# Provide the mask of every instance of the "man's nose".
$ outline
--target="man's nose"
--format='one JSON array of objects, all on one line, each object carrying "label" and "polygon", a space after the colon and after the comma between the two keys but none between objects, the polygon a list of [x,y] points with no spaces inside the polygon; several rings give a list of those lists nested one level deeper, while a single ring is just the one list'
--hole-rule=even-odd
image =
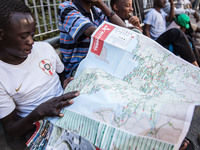
[{"label": "man's nose", "polygon": [[30,35],[29,37],[28,35],[27,44],[32,45],[34,43],[33,36]]},{"label": "man's nose", "polygon": [[133,7],[130,7],[130,11],[133,12],[134,8],[133,10]]}]

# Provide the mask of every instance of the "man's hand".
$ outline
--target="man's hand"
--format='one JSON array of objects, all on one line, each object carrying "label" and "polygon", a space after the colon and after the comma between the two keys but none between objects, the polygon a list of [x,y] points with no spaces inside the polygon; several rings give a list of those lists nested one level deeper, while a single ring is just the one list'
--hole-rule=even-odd
[{"label": "man's hand", "polygon": [[110,17],[110,22],[114,24],[118,25],[122,27],[126,27],[125,23],[123,21],[118,15],[114,14],[111,16],[110,16],[112,12],[112,10],[101,0],[92,0],[95,2],[90,4],[93,6],[95,6],[101,9],[104,14],[108,17]]},{"label": "man's hand", "polygon": [[58,97],[53,98],[41,104],[36,108],[35,108],[31,114],[33,114],[34,112],[35,120],[39,120],[44,118],[45,117],[50,117],[57,116],[61,117],[65,116],[61,113],[60,114],[61,109],[72,104],[73,104],[73,100],[70,100],[76,97],[80,94],[78,91],[73,91],[75,92],[70,92],[65,94]]},{"label": "man's hand", "polygon": [[64,80],[63,87],[64,90],[69,83],[71,81],[75,78],[73,77],[68,77],[68,78]]},{"label": "man's hand", "polygon": [[136,16],[131,16],[128,21],[128,22],[134,26],[135,26],[141,29],[139,18]]},{"label": "man's hand", "polygon": [[194,15],[193,15],[196,20],[196,23],[199,22],[199,16],[197,12],[195,12]]},{"label": "man's hand", "polygon": [[170,5],[171,4],[174,3],[174,0],[169,0]]},{"label": "man's hand", "polygon": [[66,106],[71,105],[73,102],[74,101],[70,99],[72,99],[79,95],[79,92],[77,91],[73,91],[75,92],[70,92],[58,97],[53,98],[41,104],[37,107],[27,116],[23,118],[20,118],[17,114],[16,108],[11,114],[10,114],[2,119],[0,120],[7,134],[8,134],[13,137],[19,137],[30,131],[30,129],[33,129],[34,127],[33,123],[46,117],[56,116],[63,117],[63,115],[64,114],[60,113],[61,109],[65,107]]}]

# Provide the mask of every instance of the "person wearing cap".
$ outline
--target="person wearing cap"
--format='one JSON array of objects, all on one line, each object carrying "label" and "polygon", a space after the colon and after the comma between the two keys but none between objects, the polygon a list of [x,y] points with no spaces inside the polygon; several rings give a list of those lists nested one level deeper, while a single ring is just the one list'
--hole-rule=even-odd
[{"label": "person wearing cap", "polygon": [[191,63],[196,66],[199,66],[196,60],[196,58],[192,49],[185,35],[180,29],[174,28],[173,28],[169,30],[166,29],[166,22],[172,22],[174,18],[174,7],[173,0],[169,0],[169,1],[171,5],[170,15],[169,16],[161,9],[165,7],[166,1],[167,0],[154,0],[154,8],[151,9],[147,14],[144,21],[144,34],[150,38],[151,38],[161,45],[167,49],[169,49],[169,44],[173,45],[173,48],[176,53],[183,59]]},{"label": "person wearing cap", "polygon": [[[172,23],[167,27],[167,31],[168,30],[175,28],[180,29],[185,33],[188,40],[193,51],[197,61],[198,65],[200,65],[200,56],[199,52],[196,47],[192,38],[192,35],[187,35],[187,34],[186,30],[187,31],[191,28],[190,21],[190,17],[188,15],[184,14],[181,14],[177,16],[176,17]],[[172,45],[168,46],[170,47],[169,50],[174,53],[173,48],[173,46]]]},{"label": "person wearing cap", "polygon": [[176,28],[180,29],[185,33],[187,28],[188,30],[190,27],[190,17],[185,14],[181,14],[177,16],[174,20],[167,28],[167,30],[174,28]]},{"label": "person wearing cap", "polygon": [[175,22],[182,27],[180,28],[182,31],[186,31],[184,30],[189,29],[190,25],[189,23],[190,21],[189,15],[188,17],[186,14],[182,14],[178,15],[175,19]]}]

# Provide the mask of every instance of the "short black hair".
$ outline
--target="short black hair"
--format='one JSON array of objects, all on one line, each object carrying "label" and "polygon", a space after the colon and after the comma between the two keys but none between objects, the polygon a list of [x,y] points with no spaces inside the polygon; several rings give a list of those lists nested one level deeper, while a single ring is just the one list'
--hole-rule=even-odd
[{"label": "short black hair", "polygon": [[114,10],[113,7],[113,5],[117,3],[118,0],[110,0],[110,5],[112,9],[113,10]]},{"label": "short black hair", "polygon": [[23,2],[19,0],[0,0],[0,27],[1,29],[5,29],[8,28],[11,22],[10,20],[12,13],[18,12],[19,13],[30,14],[32,15],[31,11],[27,5]]}]

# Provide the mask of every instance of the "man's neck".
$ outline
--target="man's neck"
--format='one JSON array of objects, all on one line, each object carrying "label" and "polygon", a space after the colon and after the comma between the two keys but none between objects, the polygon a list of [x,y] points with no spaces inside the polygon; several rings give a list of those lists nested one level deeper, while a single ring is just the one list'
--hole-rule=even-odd
[{"label": "man's neck", "polygon": [[88,13],[89,11],[90,13],[90,9],[92,5],[90,4],[92,3],[86,3],[85,1],[81,0],[80,0],[82,5]]},{"label": "man's neck", "polygon": [[14,65],[18,65],[25,61],[27,59],[25,58],[19,58],[12,55],[10,55],[2,50],[2,48],[0,48],[1,49],[0,56],[0,60],[6,63]]},{"label": "man's neck", "polygon": [[162,7],[154,6],[154,9],[159,12],[160,12],[161,8]]}]

